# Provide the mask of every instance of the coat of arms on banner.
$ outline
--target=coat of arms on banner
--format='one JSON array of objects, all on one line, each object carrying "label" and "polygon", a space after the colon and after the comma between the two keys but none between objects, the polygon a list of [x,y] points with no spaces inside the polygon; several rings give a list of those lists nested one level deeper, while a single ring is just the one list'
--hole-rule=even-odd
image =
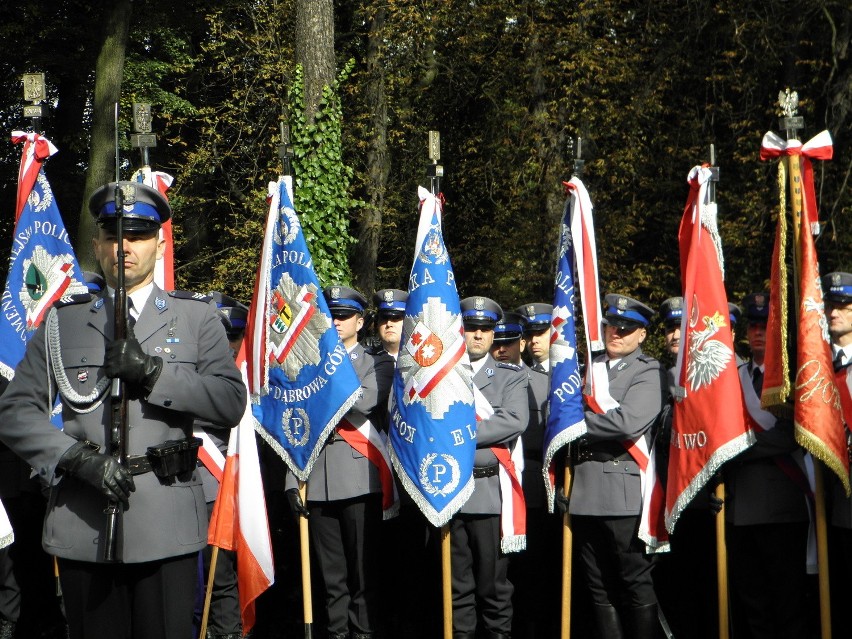
[{"label": "coat of arms on banner", "polygon": [[69,254],[63,254],[51,255],[42,245],[34,247],[31,257],[23,260],[23,273],[24,277],[19,295],[20,302],[26,310],[27,329],[32,330],[37,327],[46,308],[63,296],[73,281],[73,256]]},{"label": "coat of arms on banner", "polygon": [[269,321],[271,329],[269,333],[270,347],[270,366],[281,368],[291,382],[297,378],[303,366],[319,364],[321,359],[319,344],[319,339],[331,325],[325,314],[320,311],[317,305],[318,288],[312,283],[298,285],[285,271],[272,293]]},{"label": "coat of arms on banner", "polygon": [[461,329],[460,316],[449,313],[445,304],[437,297],[430,297],[420,313],[414,317],[407,315],[405,319],[404,334],[410,335],[404,349],[400,350],[398,366],[402,373],[405,390],[403,401],[407,405],[420,401],[433,419],[441,419],[452,404],[471,396],[470,383],[454,365],[465,354],[465,345]]}]

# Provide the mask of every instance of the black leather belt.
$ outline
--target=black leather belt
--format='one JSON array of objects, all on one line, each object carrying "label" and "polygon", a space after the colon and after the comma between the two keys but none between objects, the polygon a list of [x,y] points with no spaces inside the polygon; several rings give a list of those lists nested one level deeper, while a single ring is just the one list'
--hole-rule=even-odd
[{"label": "black leather belt", "polygon": [[499,464],[494,464],[494,465],[475,467],[473,469],[473,475],[474,479],[491,477],[497,475],[499,471]]},{"label": "black leather belt", "polygon": [[630,454],[626,451],[622,445],[614,442],[608,443],[602,442],[594,444],[579,444],[572,447],[574,464],[578,464],[589,461],[601,462],[618,461],[627,461],[631,459]]}]

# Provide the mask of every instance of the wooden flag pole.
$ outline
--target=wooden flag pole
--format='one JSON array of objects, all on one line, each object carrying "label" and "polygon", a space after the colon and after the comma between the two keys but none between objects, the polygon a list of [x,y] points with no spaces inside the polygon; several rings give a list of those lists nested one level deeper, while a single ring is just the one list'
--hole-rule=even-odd
[{"label": "wooden flag pole", "polygon": [[209,610],[212,596],[212,592],[216,567],[218,559],[219,546],[213,546],[207,580],[205,599],[203,609],[199,633],[199,637],[206,637],[206,633],[209,617]]},{"label": "wooden flag pole", "polygon": [[724,482],[720,482],[715,489],[715,496],[722,501],[722,507],[715,520],[716,532],[717,578],[718,608],[719,639],[729,639],[729,608],[728,585],[727,554],[725,532]]},{"label": "wooden flag pole", "polygon": [[[567,511],[563,516],[563,543],[562,566],[562,594],[561,617],[561,639],[570,639],[572,587],[572,549],[573,541],[570,516]],[[570,496],[570,491],[572,484],[572,470],[567,457],[564,472],[564,485],[565,494]]]},{"label": "wooden flag pole", "polygon": [[441,527],[441,561],[442,567],[443,617],[444,639],[452,639],[452,595],[451,572],[451,540],[449,524],[446,524]]},{"label": "wooden flag pole", "polygon": [[[303,612],[305,631],[305,639],[311,639],[313,618],[312,611],[312,592],[310,562],[308,521],[306,517],[299,515],[301,573],[302,578]],[[303,504],[307,503],[306,495],[307,491],[306,482],[300,480],[298,484],[299,495]]]}]

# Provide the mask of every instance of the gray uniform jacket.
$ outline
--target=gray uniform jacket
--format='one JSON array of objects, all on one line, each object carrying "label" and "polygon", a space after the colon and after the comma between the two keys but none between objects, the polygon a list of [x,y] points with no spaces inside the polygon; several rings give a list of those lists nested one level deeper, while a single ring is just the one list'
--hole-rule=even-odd
[{"label": "gray uniform jacket", "polygon": [[[498,462],[490,447],[499,444],[513,444],[527,427],[529,419],[528,377],[525,370],[513,364],[495,361],[490,355],[486,355],[486,361],[478,373],[474,375],[473,382],[490,404],[495,412],[490,418],[477,423],[477,436],[474,463],[476,467],[495,466]],[[495,475],[476,479],[474,492],[459,512],[469,514],[501,514],[501,499],[499,476]]]},{"label": "gray uniform jacket", "polygon": [[[195,417],[226,424],[237,424],[245,409],[246,390],[230,352],[224,329],[210,300],[173,297],[155,286],[135,325],[135,335],[146,353],[163,357],[162,371],[147,399],[129,399],[127,455],[145,455],[147,447],[190,436]],[[47,318],[33,337],[9,387],[0,400],[0,440],[30,464],[43,481],[51,486],[42,542],[47,552],[63,558],[91,562],[101,561],[107,500],[92,488],[72,477],[55,475],[58,459],[79,439],[99,444],[107,454],[111,421],[109,388],[102,403],[89,412],[74,412],[63,394],[62,413],[64,432],[57,429],[49,421],[57,386],[57,375],[49,369],[46,339]],[[118,547],[125,563],[145,562],[191,553],[206,546],[207,528],[206,507],[198,472],[166,484],[150,472],[134,476],[136,490],[130,496],[130,506],[120,515]],[[71,390],[86,396],[104,376],[105,344],[113,338],[113,301],[105,296],[57,307],[58,343],[64,373]]]},{"label": "gray uniform jacket", "polygon": [[547,417],[548,401],[550,389],[550,372],[535,371],[524,365],[523,370],[528,373],[528,378],[529,419],[528,426],[522,436],[524,461],[523,480],[523,487],[527,508],[546,508],[546,496],[542,472],[543,460],[543,447],[544,431]]},{"label": "gray uniform jacket", "polygon": [[[352,498],[372,493],[380,493],[382,488],[378,469],[369,460],[354,449],[335,432],[329,439],[317,458],[307,482],[307,501],[332,501]],[[343,418],[366,417],[379,429],[386,430],[388,398],[393,378],[394,360],[385,353],[372,355],[368,352],[358,343],[349,354],[361,384],[362,396]],[[288,472],[286,488],[293,488],[298,485],[295,476]]]},{"label": "gray uniform jacket", "polygon": [[[737,525],[800,522],[809,520],[807,504],[803,490],[780,467],[776,458],[785,458],[787,464],[800,462],[795,458],[801,455],[801,449],[796,442],[791,419],[779,419],[773,429],[754,433],[756,442],[742,453],[725,464],[724,469],[726,495],[725,502],[726,523]],[[745,364],[751,371],[751,363]]]},{"label": "gray uniform jacket", "polygon": [[[664,389],[667,384],[665,371],[657,360],[645,354],[639,349],[624,357],[608,371],[610,395],[620,406],[601,415],[586,409],[585,418],[588,430],[583,442],[593,445],[598,442],[617,443],[643,435],[650,444],[649,432],[663,405]],[[631,459],[616,461],[586,461],[575,465],[569,508],[570,514],[601,516],[635,516],[641,513],[641,487],[639,466]],[[606,361],[606,354],[595,357],[595,361]]]}]

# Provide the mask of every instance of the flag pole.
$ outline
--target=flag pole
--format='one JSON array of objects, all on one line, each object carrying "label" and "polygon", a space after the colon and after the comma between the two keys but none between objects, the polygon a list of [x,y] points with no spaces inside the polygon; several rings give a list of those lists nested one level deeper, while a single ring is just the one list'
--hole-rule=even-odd
[{"label": "flag pole", "polygon": [[212,591],[214,583],[214,579],[215,571],[218,559],[218,555],[219,547],[214,545],[212,551],[206,587],[206,591],[199,633],[200,638],[206,637],[206,631],[209,619],[209,610],[212,597]]},{"label": "flag pole", "polygon": [[[307,639],[312,639],[312,625],[313,621],[312,606],[312,593],[309,544],[309,537],[308,522],[306,517],[299,515],[300,547],[303,605],[303,612],[305,631],[304,637]],[[307,482],[299,480],[298,485],[299,495],[303,504],[307,504]]]},{"label": "flag pole", "polygon": [[[447,523],[440,527],[442,580],[442,602],[444,639],[452,639],[452,622],[451,539],[449,524]],[[438,163],[440,159],[440,132],[431,130],[428,133],[428,156],[431,162],[427,168],[427,176],[430,180],[430,190],[433,196],[440,193],[440,180],[443,175],[443,167]]]},{"label": "flag pole", "polygon": [[[572,567],[573,539],[570,514],[566,511],[563,516],[562,590],[561,615],[561,639],[570,639],[572,588],[573,565]],[[567,450],[564,469],[563,487],[566,497],[570,498],[573,483],[571,459],[571,447],[569,443]],[[582,138],[578,136],[576,153],[573,163],[573,175],[581,179],[585,162],[582,158]]]},{"label": "flag pole", "polygon": [[[814,477],[815,520],[817,549],[821,639],[831,639],[830,593],[826,517],[824,498],[824,484],[821,465],[816,459],[813,465]],[[803,199],[802,164],[802,155],[787,155],[782,160],[787,166],[788,183],[794,242],[794,282],[798,283],[800,279],[802,256],[800,233],[811,233],[809,226],[802,230]],[[779,94],[779,105],[783,113],[779,123],[786,133],[788,141],[797,140],[798,130],[802,129],[804,125],[802,116],[795,116],[798,98],[794,91],[791,95],[789,89]],[[795,305],[795,322],[799,323],[800,307],[800,296],[799,285],[793,286]]]},{"label": "flag pole", "polygon": [[[313,612],[312,601],[312,585],[310,560],[309,527],[307,518],[302,515],[298,516],[300,539],[300,554],[302,585],[304,631],[304,639],[312,639]],[[294,151],[290,141],[290,127],[282,121],[280,125],[280,141],[278,152],[282,162],[283,175],[288,176],[292,174],[292,159],[294,155]],[[307,481],[298,480],[298,487],[299,494],[302,504],[307,504]]]},{"label": "flag pole", "polygon": [[[715,497],[722,502],[722,509],[716,515],[715,523],[716,539],[717,587],[719,634],[719,639],[728,639],[730,634],[729,621],[729,604],[728,581],[727,551],[725,531],[724,481],[720,481],[716,487],[714,493]],[[708,195],[710,202],[716,202],[716,184],[719,180],[719,169],[716,165],[715,144],[710,144],[710,167],[711,175],[708,185]]]}]

